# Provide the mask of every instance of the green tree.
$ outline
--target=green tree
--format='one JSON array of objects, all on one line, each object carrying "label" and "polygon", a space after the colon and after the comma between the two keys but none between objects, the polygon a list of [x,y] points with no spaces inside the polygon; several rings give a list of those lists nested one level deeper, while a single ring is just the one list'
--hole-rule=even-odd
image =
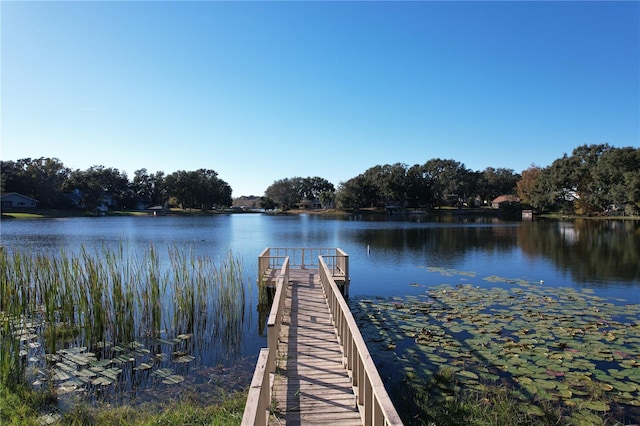
[{"label": "green tree", "polygon": [[145,168],[135,171],[133,180],[131,186],[133,196],[136,202],[140,202],[149,205],[163,205],[167,200],[167,195],[166,186],[164,180],[164,172],[160,171],[150,175]]},{"label": "green tree", "polygon": [[387,164],[375,166],[365,171],[364,176],[369,180],[371,184],[376,190],[376,198],[375,202],[379,207],[383,207],[389,204],[396,204],[404,206],[406,200],[407,180],[406,178],[407,168],[406,164],[396,163],[392,165]]},{"label": "green tree", "polygon": [[496,169],[492,167],[488,167],[482,171],[476,174],[476,192],[483,202],[489,202],[497,197],[501,195],[516,193],[516,187],[517,183],[520,179],[519,175],[515,173],[513,169],[500,168]]},{"label": "green tree", "polygon": [[260,201],[260,205],[263,209],[268,210],[272,210],[278,207],[278,204],[273,200],[265,196],[263,196]]},{"label": "green tree", "polygon": [[324,208],[331,207],[335,204],[335,201],[336,195],[334,190],[327,190],[322,192],[321,192],[318,198]]},{"label": "green tree", "polygon": [[108,208],[127,208],[122,203],[126,199],[129,188],[129,183],[126,173],[114,168],[108,168],[101,166],[93,166],[84,171],[78,169],[72,172],[65,184],[65,191],[71,191],[78,190],[81,197],[81,203],[87,211],[95,211],[101,205],[108,204]]},{"label": "green tree", "polygon": [[199,169],[195,171],[177,171],[168,175],[165,180],[168,197],[175,197],[176,201],[182,208],[187,209],[195,208],[203,210],[208,210],[216,206],[229,206],[233,203],[231,196],[232,192],[231,187],[224,181],[218,178],[218,174],[214,170],[208,169]]},{"label": "green tree", "polygon": [[432,207],[431,203],[433,199],[433,196],[430,181],[427,174],[424,170],[423,166],[416,164],[407,169],[406,176],[406,196],[409,207]]},{"label": "green tree", "polygon": [[286,178],[275,181],[265,190],[264,197],[270,200],[284,210],[288,210],[297,204],[302,200],[301,191],[302,193],[302,178],[298,177]]},{"label": "green tree", "polygon": [[322,193],[325,201],[328,197],[332,199],[335,192],[335,188],[327,179],[317,177],[308,177],[304,178],[300,177],[284,178],[273,182],[265,191],[264,196],[267,200],[263,203],[263,207],[272,203],[285,210],[292,208],[303,200],[320,200],[322,203],[321,197]]},{"label": "green tree", "polygon": [[376,204],[377,198],[377,188],[372,181],[372,180],[361,174],[344,182],[341,182],[336,193],[336,203],[339,208],[361,208],[372,207]]},{"label": "green tree", "polygon": [[46,158],[42,157],[37,159],[26,158],[15,161],[1,162],[0,167],[2,171],[2,181],[3,191],[10,192],[16,192],[38,200],[40,207],[51,208],[61,208],[67,206],[66,199],[63,195],[63,185],[68,178],[70,173],[69,169],[65,167],[61,161],[55,158]]},{"label": "green tree", "polygon": [[596,165],[591,172],[594,184],[592,186],[592,203],[604,211],[612,207],[632,206],[629,210],[635,210],[640,204],[640,148],[625,147],[605,150],[601,155]]},{"label": "green tree", "polygon": [[[335,191],[334,185],[327,180],[323,178],[315,176],[317,177],[308,177],[304,178],[296,183],[300,186],[299,191],[300,198],[303,199],[312,200],[319,199],[322,193],[334,193]],[[296,179],[301,179],[299,178],[293,178]]]},{"label": "green tree", "polygon": [[464,164],[451,159],[438,159],[428,160],[423,166],[423,172],[430,185],[434,199],[433,204],[439,206],[450,200],[457,203],[465,199],[468,193],[472,172],[466,168]]}]

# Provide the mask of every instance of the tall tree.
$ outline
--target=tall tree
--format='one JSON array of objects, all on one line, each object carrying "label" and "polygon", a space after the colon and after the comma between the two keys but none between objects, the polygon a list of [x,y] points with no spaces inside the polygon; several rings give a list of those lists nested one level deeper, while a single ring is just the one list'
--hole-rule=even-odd
[{"label": "tall tree", "polygon": [[594,183],[592,190],[592,199],[594,204],[605,210],[614,205],[637,205],[640,201],[640,185],[637,184],[640,180],[640,148],[624,147],[626,148],[610,149],[603,152],[591,173]]},{"label": "tall tree", "polygon": [[165,180],[168,195],[176,198],[177,202],[185,209],[196,208],[204,210],[208,210],[216,206],[230,206],[232,202],[231,196],[232,191],[229,185],[224,181],[218,178],[218,174],[214,170],[206,169],[199,169],[195,171],[177,171],[167,176]]},{"label": "tall tree", "polygon": [[377,189],[374,185],[373,182],[362,174],[359,175],[344,182],[341,182],[336,193],[336,203],[339,208],[362,208],[371,207],[375,205],[377,197],[376,195]]},{"label": "tall tree", "polygon": [[270,200],[278,206],[285,210],[289,209],[302,200],[301,194],[302,178],[295,177],[293,178],[284,178],[273,182],[265,191],[264,197]]},{"label": "tall tree", "polygon": [[471,171],[467,169],[464,164],[451,159],[438,159],[428,160],[423,166],[423,170],[430,183],[435,200],[435,204],[439,206],[447,200],[452,199],[457,202],[466,198],[467,194],[468,185],[471,180]]},{"label": "tall tree", "polygon": [[41,207],[52,208],[60,208],[65,206],[65,200],[62,195],[63,185],[70,173],[70,170],[64,166],[62,162],[56,158],[46,158],[42,157],[37,159],[26,158],[15,161],[2,162],[0,168],[2,169],[3,191],[20,193],[38,200]]},{"label": "tall tree", "polygon": [[327,180],[321,177],[308,177],[304,178],[299,182],[300,186],[300,194],[301,199],[314,200],[319,199],[321,194],[325,192],[333,193],[335,190],[334,185]]},{"label": "tall tree", "polygon": [[425,206],[432,207],[431,203],[433,200],[433,196],[430,181],[427,174],[424,170],[423,166],[417,164],[407,169],[406,180],[407,184],[406,193],[408,203],[410,207],[423,207]]},{"label": "tall tree", "polygon": [[78,190],[82,198],[82,203],[87,211],[94,211],[101,204],[109,203],[111,208],[127,208],[122,203],[127,197],[127,193],[129,189],[129,183],[126,173],[114,168],[108,168],[101,166],[93,166],[84,171],[78,169],[72,172],[65,184],[65,189],[68,191]]},{"label": "tall tree", "polygon": [[487,167],[481,172],[477,174],[476,181],[476,192],[483,201],[490,201],[501,195],[516,193],[516,185],[520,178],[512,169]]},{"label": "tall tree", "polygon": [[134,171],[134,179],[131,184],[133,195],[136,201],[144,204],[153,205],[163,205],[167,200],[167,192],[164,180],[164,172],[159,171],[154,174],[149,174],[145,168]]}]

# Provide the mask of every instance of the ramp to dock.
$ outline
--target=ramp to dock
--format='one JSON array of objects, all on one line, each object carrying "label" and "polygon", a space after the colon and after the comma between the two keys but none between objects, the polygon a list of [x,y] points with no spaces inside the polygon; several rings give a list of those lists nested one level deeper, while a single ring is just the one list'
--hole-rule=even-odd
[{"label": "ramp to dock", "polygon": [[381,426],[403,424],[387,392],[346,301],[349,291],[349,257],[342,249],[310,248],[267,248],[258,257],[259,283],[262,289],[274,289],[274,294],[266,323],[268,347],[261,349],[248,394],[241,426],[292,425],[311,425],[315,424]]},{"label": "ramp to dock", "polygon": [[284,316],[280,336],[273,390],[274,409],[271,414],[269,424],[278,425],[314,424],[355,425],[363,424],[357,405],[350,378],[344,366],[343,356],[317,272],[313,270],[292,270],[287,291]]}]

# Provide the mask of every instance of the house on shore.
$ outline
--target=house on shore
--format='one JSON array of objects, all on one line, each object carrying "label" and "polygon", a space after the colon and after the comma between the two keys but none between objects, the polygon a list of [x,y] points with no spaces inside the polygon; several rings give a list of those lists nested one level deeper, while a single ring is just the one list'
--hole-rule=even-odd
[{"label": "house on shore", "polygon": [[496,198],[492,201],[491,206],[494,209],[510,209],[515,208],[520,206],[520,198],[514,195],[501,195]]},{"label": "house on shore", "polygon": [[9,192],[1,195],[1,205],[2,209],[31,208],[36,208],[39,201],[30,197],[14,192]]}]

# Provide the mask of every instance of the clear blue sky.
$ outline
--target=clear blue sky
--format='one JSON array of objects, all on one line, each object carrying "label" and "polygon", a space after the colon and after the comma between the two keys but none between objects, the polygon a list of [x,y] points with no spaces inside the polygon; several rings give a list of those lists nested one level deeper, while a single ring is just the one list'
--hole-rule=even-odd
[{"label": "clear blue sky", "polygon": [[473,170],[503,167],[520,172],[533,164],[543,167],[580,145],[606,143],[619,147],[640,145],[640,2],[246,2],[17,2],[1,1],[1,160],[55,156],[73,170],[99,165],[126,171],[131,180],[134,170],[163,171],[214,169],[233,189],[233,196],[262,194],[274,180],[297,176],[321,176],[337,185],[377,164],[422,164],[432,158],[455,159]]}]

